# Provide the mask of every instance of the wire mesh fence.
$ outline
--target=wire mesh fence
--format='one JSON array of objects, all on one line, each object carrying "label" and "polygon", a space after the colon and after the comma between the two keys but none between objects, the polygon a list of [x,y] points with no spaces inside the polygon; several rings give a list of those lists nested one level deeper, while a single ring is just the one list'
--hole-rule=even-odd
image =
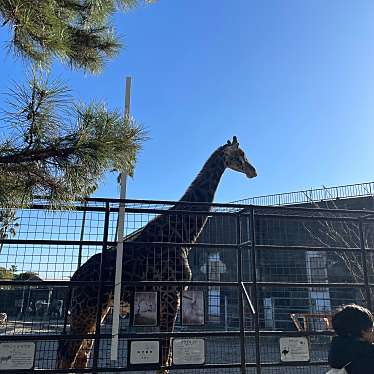
[{"label": "wire mesh fence", "polygon": [[[31,208],[14,210],[13,220],[3,224],[0,246],[0,372],[82,373],[151,372],[203,373],[323,373],[327,371],[327,354],[331,336],[331,313],[339,304],[356,303],[372,309],[374,230],[370,212],[356,210],[258,207],[246,205],[160,202],[127,200],[125,206],[125,234],[118,350],[118,360],[111,361],[113,294],[119,200],[90,199],[64,210],[50,209],[46,201],[38,200]],[[294,343],[305,344],[306,348],[298,353],[292,353]]]}]

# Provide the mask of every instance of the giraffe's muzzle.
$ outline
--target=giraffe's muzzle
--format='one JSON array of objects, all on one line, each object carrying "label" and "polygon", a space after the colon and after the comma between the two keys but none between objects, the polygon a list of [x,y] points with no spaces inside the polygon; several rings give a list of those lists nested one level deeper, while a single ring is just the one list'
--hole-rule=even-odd
[{"label": "giraffe's muzzle", "polygon": [[251,164],[247,163],[244,171],[245,171],[246,176],[249,178],[253,178],[257,176],[257,174],[256,170]]}]

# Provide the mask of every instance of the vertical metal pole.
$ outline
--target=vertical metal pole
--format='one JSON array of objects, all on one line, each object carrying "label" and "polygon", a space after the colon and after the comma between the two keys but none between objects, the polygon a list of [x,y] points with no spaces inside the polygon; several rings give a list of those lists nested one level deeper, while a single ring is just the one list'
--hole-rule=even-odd
[{"label": "vertical metal pole", "polygon": [[224,314],[225,312],[224,319],[225,327],[225,331],[228,331],[228,306],[227,297],[225,294],[224,303]]},{"label": "vertical metal pole", "polygon": [[[118,358],[118,346],[119,324],[120,305],[121,287],[122,273],[123,251],[124,224],[125,216],[125,205],[124,201],[126,198],[127,172],[126,171],[120,174],[120,200],[118,216],[117,231],[116,265],[115,274],[114,294],[113,299],[112,328],[111,353],[111,360],[115,362]],[[130,103],[131,81],[131,77],[126,77],[125,98],[125,121],[130,121]]]},{"label": "vertical metal pole", "polygon": [[[80,237],[80,241],[81,242],[83,241],[84,237],[85,226],[86,218],[87,209],[86,211],[87,203],[87,201],[84,201],[83,208],[83,213],[81,229]],[[82,259],[82,252],[83,246],[80,242],[78,256],[77,270],[78,269],[79,269],[81,265]]]},{"label": "vertical metal pole", "polygon": [[71,282],[69,282],[68,290],[68,294],[67,301],[66,305],[64,305],[64,322],[62,334],[65,335],[68,321],[68,317],[70,306],[71,306],[72,290]]},{"label": "vertical metal pole", "polygon": [[[69,281],[67,300],[66,305],[63,305],[64,313],[64,322],[62,334],[66,334],[67,325],[68,321],[68,317],[69,311],[71,304],[72,291],[72,287]],[[84,238],[84,235],[86,218],[87,208],[86,210],[87,205],[87,201],[84,201],[83,208],[83,213],[81,229],[80,238],[80,242],[82,242]],[[81,244],[80,243],[79,248],[77,265],[77,269],[79,269],[81,265],[82,259],[82,255],[83,245]]]},{"label": "vertical metal pole", "polygon": [[97,373],[99,353],[100,339],[100,332],[102,312],[101,308],[102,304],[103,288],[103,279],[104,279],[103,275],[105,270],[105,265],[104,267],[108,243],[108,239],[110,216],[110,207],[109,202],[106,202],[105,213],[104,229],[103,236],[103,241],[101,259],[98,289],[97,309],[96,320],[96,325],[94,337],[94,347],[93,358],[92,373]]},{"label": "vertical metal pole", "polygon": [[25,285],[23,285],[22,300],[22,301],[19,313],[17,317],[19,319],[24,315],[24,311],[25,307],[24,309],[25,295]]},{"label": "vertical metal pole", "polygon": [[245,339],[245,328],[243,300],[242,285],[243,278],[242,267],[243,258],[242,253],[242,248],[240,244],[241,242],[241,223],[240,221],[241,217],[240,212],[237,216],[237,240],[236,238],[237,245],[237,249],[238,253],[237,256],[237,260],[238,276],[237,276],[239,304],[239,322],[240,338],[240,342],[241,374],[246,374],[246,362]]},{"label": "vertical metal pole", "polygon": [[256,373],[261,374],[261,367],[260,344],[260,333],[259,312],[259,308],[257,286],[257,266],[256,262],[257,258],[256,249],[256,242],[255,219],[255,215],[254,208],[251,206],[250,215],[251,242],[251,254],[252,276],[252,286],[254,302],[254,307],[256,311],[254,316],[255,328],[255,335],[256,357]]},{"label": "vertical metal pole", "polygon": [[53,290],[49,287],[48,288],[48,292],[47,307],[47,315],[49,314],[51,301],[52,297]]},{"label": "vertical metal pole", "polygon": [[363,274],[366,293],[366,299],[367,297],[366,303],[369,310],[372,310],[371,293],[368,276],[367,261],[367,252],[364,239],[364,233],[363,222],[360,218],[359,222],[359,226],[360,244],[362,258],[363,270]]}]

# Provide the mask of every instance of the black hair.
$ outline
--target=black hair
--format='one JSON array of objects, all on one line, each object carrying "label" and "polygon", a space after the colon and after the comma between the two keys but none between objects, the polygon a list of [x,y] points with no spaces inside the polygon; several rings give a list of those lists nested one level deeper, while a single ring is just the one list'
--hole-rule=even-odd
[{"label": "black hair", "polygon": [[352,337],[357,338],[361,337],[363,332],[373,328],[373,316],[371,312],[367,309],[361,306],[354,304],[349,304],[341,307],[335,312],[332,318],[332,325],[337,335],[345,337]]}]

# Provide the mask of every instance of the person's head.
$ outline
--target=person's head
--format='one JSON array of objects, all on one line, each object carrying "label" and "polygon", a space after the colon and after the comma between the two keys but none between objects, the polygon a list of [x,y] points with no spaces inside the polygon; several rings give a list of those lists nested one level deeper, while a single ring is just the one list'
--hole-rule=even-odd
[{"label": "person's head", "polygon": [[371,312],[367,309],[358,305],[354,304],[349,304],[341,307],[335,312],[332,318],[332,325],[337,335],[344,337],[350,337],[364,340],[372,342],[373,340],[373,316]]}]

